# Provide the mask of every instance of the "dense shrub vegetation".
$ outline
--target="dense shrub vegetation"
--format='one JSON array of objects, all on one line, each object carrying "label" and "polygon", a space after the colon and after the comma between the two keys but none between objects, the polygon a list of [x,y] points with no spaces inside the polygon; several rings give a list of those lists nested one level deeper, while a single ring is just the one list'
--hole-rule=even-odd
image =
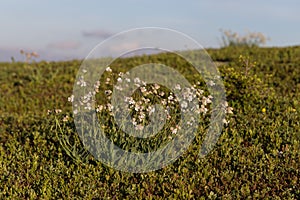
[{"label": "dense shrub vegetation", "polygon": [[[55,199],[62,198],[71,199],[75,198],[94,199],[213,199],[221,198],[228,199],[250,198],[289,199],[300,199],[300,131],[300,56],[300,47],[278,48],[239,47],[232,46],[225,48],[207,50],[218,66],[225,84],[228,102],[234,109],[230,122],[225,128],[214,149],[203,159],[197,158],[199,142],[195,141],[184,155],[173,164],[154,172],[142,174],[135,174],[120,172],[103,165],[85,152],[81,152],[82,146],[76,134],[71,112],[71,105],[67,100],[72,93],[73,86],[81,61],[57,62],[21,63],[17,62],[0,64],[0,182],[0,199]],[[164,60],[171,63],[177,61],[163,54],[149,57],[145,56],[132,59],[127,58],[119,61],[116,66],[135,65],[146,60]],[[62,146],[61,136],[62,132],[70,144]],[[72,147],[74,151],[66,151],[68,147]],[[78,156],[85,159],[79,163]]]}]

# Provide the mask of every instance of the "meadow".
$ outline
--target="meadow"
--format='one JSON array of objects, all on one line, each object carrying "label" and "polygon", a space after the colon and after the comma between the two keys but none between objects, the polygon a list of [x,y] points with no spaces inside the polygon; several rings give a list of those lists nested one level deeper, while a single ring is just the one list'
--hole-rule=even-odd
[{"label": "meadow", "polygon": [[[212,151],[206,157],[199,159],[198,152],[201,140],[196,138],[186,152],[172,164],[159,170],[147,173],[136,173],[120,172],[97,161],[85,150],[78,137],[73,120],[72,105],[68,100],[72,93],[76,75],[81,64],[80,60],[60,62],[20,62],[0,63],[0,192],[0,199],[169,199],[300,199],[300,193],[300,47],[270,48],[228,46],[224,48],[206,50],[218,67],[225,85],[227,100],[234,112],[230,116],[228,125],[224,126],[222,134]],[[119,59],[112,68],[115,72],[123,66],[136,65],[140,63],[159,60],[168,63],[177,63],[184,74],[185,63],[165,54]],[[115,131],[108,122],[106,135],[121,146],[125,139],[116,135]],[[104,97],[100,95],[97,100],[101,101]],[[157,149],[146,142],[146,146]],[[101,86],[99,90],[108,90]]]}]

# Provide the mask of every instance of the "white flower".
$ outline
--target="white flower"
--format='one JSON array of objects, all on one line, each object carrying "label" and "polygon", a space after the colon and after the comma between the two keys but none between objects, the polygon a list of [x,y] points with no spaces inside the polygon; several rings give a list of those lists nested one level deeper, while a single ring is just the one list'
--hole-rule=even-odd
[{"label": "white flower", "polygon": [[120,91],[122,91],[124,89],[120,86],[116,85],[115,87],[114,85],[115,89],[116,89]]},{"label": "white flower", "polygon": [[143,130],[144,128],[144,126],[143,126],[139,124],[140,125],[138,125],[134,128],[137,130]]},{"label": "white flower", "polygon": [[225,113],[232,114],[234,113],[232,112],[233,110],[233,108],[228,106],[228,102],[226,101],[225,101],[222,106],[222,110],[223,109]]},{"label": "white flower", "polygon": [[109,67],[107,67],[106,70],[108,72],[112,72],[112,69]]},{"label": "white flower", "polygon": [[155,107],[150,107],[149,115],[152,115],[155,111]]},{"label": "white flower", "polygon": [[185,101],[183,101],[181,105],[182,108],[187,108],[188,107],[188,103]]},{"label": "white flower", "polygon": [[166,99],[162,99],[161,102],[163,105],[167,105],[167,103]]},{"label": "white flower", "polygon": [[213,102],[211,100],[210,98],[209,98],[207,98],[206,101],[208,104]]},{"label": "white flower", "polygon": [[139,77],[135,77],[137,78],[134,78],[134,83],[138,84],[141,83],[141,79],[140,81]]},{"label": "white flower", "polygon": [[96,81],[96,83],[94,85],[94,89],[97,93],[100,86],[100,81]]},{"label": "white flower", "polygon": [[193,107],[193,111],[194,109],[196,113],[199,114],[201,113],[199,105],[195,105],[197,106]]},{"label": "white flower", "polygon": [[175,87],[176,90],[181,90],[181,86],[178,84],[176,84]]},{"label": "white flower", "polygon": [[74,100],[74,95],[70,95],[72,96],[68,97],[68,101],[71,102],[75,101]]},{"label": "white flower", "polygon": [[171,127],[170,129],[172,133],[172,134],[176,134],[178,130],[179,129]]},{"label": "white flower", "polygon": [[172,101],[174,98],[171,94],[168,98],[169,101]]},{"label": "white flower", "polygon": [[154,87],[157,91],[160,87],[161,86],[155,83],[154,86]]},{"label": "white flower", "polygon": [[80,87],[85,87],[87,85],[85,81],[84,82],[84,78],[85,77],[81,76],[79,78],[79,82],[78,80],[76,84],[82,86]]},{"label": "white flower", "polygon": [[183,91],[183,98],[186,99],[190,98],[193,94],[191,90],[191,88],[184,88]]},{"label": "white flower", "polygon": [[55,113],[57,114],[62,112],[62,110],[60,109],[55,109]]},{"label": "white flower", "polygon": [[105,84],[109,84],[110,80],[110,78],[107,78]]},{"label": "white flower", "polygon": [[67,115],[63,118],[63,122],[67,122],[69,118],[69,116]]},{"label": "white flower", "polygon": [[203,96],[202,99],[202,103],[204,106],[212,102],[211,99]]},{"label": "white flower", "polygon": [[137,123],[135,118],[133,118],[132,123],[134,126],[137,126]]},{"label": "white flower", "polygon": [[228,107],[228,102],[226,100],[223,104],[223,107],[226,107],[224,108]]},{"label": "white flower", "polygon": [[73,112],[75,116],[78,112],[78,110],[76,109],[74,110],[73,111]]},{"label": "white flower", "polygon": [[135,105],[135,111],[139,111],[140,109],[140,105]]},{"label": "white flower", "polygon": [[212,86],[217,85],[211,80],[206,83],[210,86]]},{"label": "white flower", "polygon": [[118,82],[122,82],[122,78],[120,76],[117,80]]},{"label": "white flower", "polygon": [[86,69],[82,69],[82,72],[85,73],[88,71]]},{"label": "white flower", "polygon": [[180,128],[177,124],[176,127],[171,127],[170,129],[172,133],[172,134],[176,134],[178,131],[179,129],[180,131]]},{"label": "white flower", "polygon": [[194,96],[193,95],[189,95],[191,96],[188,96],[187,100],[190,102],[193,100]]},{"label": "white flower", "polygon": [[206,114],[206,112],[209,110],[203,105],[201,105],[200,112]]},{"label": "white flower", "polygon": [[228,122],[224,117],[223,122],[226,126],[227,125],[229,124],[229,120]]},{"label": "white flower", "polygon": [[112,95],[112,91],[110,90],[105,90],[105,93],[108,97],[111,93]]},{"label": "white flower", "polygon": [[151,100],[147,98],[144,98],[143,96],[142,100],[146,103],[149,103]]},{"label": "white flower", "polygon": [[93,95],[92,91],[91,93],[90,91],[89,93],[85,95],[82,97],[81,96],[82,103],[86,103],[89,102]]},{"label": "white flower", "polygon": [[131,97],[127,97],[127,95],[124,99],[124,102],[128,102],[133,98]]},{"label": "white flower", "polygon": [[114,109],[113,104],[112,106],[109,102],[107,105],[108,110],[111,111],[112,111],[113,107]]},{"label": "white flower", "polygon": [[139,119],[142,121],[145,117],[145,113],[142,112],[139,116]]},{"label": "white flower", "polygon": [[192,126],[195,121],[194,117],[192,117],[191,116],[190,121],[187,121],[187,125]]},{"label": "white flower", "polygon": [[203,90],[199,89],[196,91],[197,95],[201,96],[204,92]]},{"label": "white flower", "polygon": [[162,97],[166,94],[164,92],[160,92],[159,96],[160,95]]},{"label": "white flower", "polygon": [[226,113],[231,114],[233,114],[233,111],[232,113],[233,109],[232,107],[227,107],[226,112]]},{"label": "white flower", "polygon": [[88,102],[84,108],[84,109],[89,110],[93,109],[92,108],[90,103]]},{"label": "white flower", "polygon": [[129,101],[129,104],[134,105],[135,103],[134,99],[131,98]]},{"label": "white flower", "polygon": [[146,87],[141,87],[140,89],[142,93],[145,93],[147,91]]},{"label": "white flower", "polygon": [[98,105],[96,109],[96,112],[101,112],[103,109],[103,105]]},{"label": "white flower", "polygon": [[193,117],[192,116],[190,120],[192,121],[190,122],[195,122],[195,118]]}]

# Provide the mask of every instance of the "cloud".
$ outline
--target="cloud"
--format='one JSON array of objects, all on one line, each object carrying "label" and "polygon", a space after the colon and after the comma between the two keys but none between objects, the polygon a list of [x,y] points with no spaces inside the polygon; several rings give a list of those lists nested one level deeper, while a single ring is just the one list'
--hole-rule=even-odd
[{"label": "cloud", "polygon": [[56,42],[48,44],[48,47],[53,49],[62,50],[72,50],[77,49],[82,46],[81,45],[79,42],[75,41],[59,41],[61,42]]},{"label": "cloud", "polygon": [[87,31],[83,31],[82,34],[85,37],[103,38],[107,38],[113,35],[114,34],[105,30],[98,29],[98,30]]},{"label": "cloud", "polygon": [[110,47],[110,51],[113,53],[122,53],[138,49],[140,45],[138,44],[140,43],[125,43],[121,44]]}]

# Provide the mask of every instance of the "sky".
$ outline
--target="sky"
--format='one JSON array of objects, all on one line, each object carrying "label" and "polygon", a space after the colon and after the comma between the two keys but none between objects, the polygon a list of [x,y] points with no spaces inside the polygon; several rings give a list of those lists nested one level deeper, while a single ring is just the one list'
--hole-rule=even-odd
[{"label": "sky", "polygon": [[300,0],[272,0],[268,1],[254,0],[191,0],[187,1],[179,0],[117,0],[80,0],[0,0],[0,61],[11,61],[11,56],[20,61],[25,58],[19,53],[21,49],[27,52],[38,52],[40,60],[65,60],[85,58],[94,47],[114,34],[135,28],[150,27],[159,27],[172,29],[183,33],[194,39],[205,48],[220,47],[221,43],[221,34],[220,29],[233,31],[242,35],[249,31],[262,33],[271,39],[267,41],[266,46],[285,46],[300,45]]}]

